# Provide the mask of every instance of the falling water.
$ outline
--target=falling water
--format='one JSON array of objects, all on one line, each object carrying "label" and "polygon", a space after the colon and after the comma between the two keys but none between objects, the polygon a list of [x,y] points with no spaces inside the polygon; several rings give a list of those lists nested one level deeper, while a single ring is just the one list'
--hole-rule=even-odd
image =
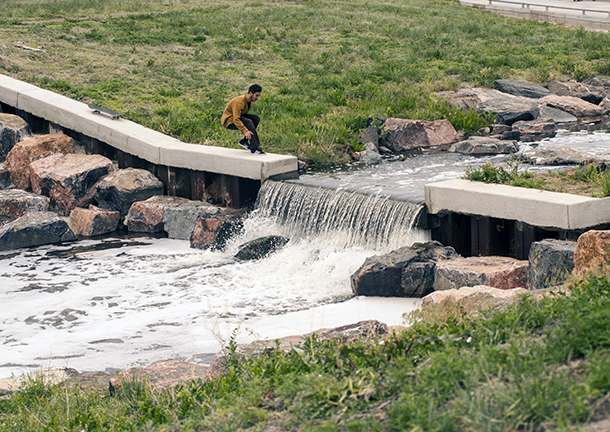
[{"label": "falling water", "polygon": [[257,209],[262,216],[273,218],[281,226],[286,236],[292,238],[307,238],[318,237],[341,248],[357,245],[376,250],[390,250],[409,245],[416,241],[427,239],[427,233],[416,225],[425,213],[423,205],[404,201],[395,200],[379,195],[369,195],[341,190],[334,190],[308,186],[296,183],[267,181],[260,190],[257,202]]}]

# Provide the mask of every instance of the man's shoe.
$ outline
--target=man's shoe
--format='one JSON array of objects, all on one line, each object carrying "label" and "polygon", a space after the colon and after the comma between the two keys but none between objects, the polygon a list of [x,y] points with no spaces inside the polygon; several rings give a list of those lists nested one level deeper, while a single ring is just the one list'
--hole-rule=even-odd
[{"label": "man's shoe", "polygon": [[251,150],[249,146],[248,140],[244,139],[241,139],[238,144],[243,148],[247,150]]},{"label": "man's shoe", "polygon": [[251,150],[251,153],[254,154],[258,155],[262,155],[266,154],[263,150],[259,149],[255,149],[257,150]]}]

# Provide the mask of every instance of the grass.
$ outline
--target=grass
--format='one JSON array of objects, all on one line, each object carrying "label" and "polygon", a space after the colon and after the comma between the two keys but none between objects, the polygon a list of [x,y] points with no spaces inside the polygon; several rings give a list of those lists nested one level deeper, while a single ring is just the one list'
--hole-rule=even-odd
[{"label": "grass", "polygon": [[472,167],[467,168],[463,177],[468,180],[488,183],[505,184],[513,186],[531,188],[563,193],[604,198],[610,195],[610,172],[592,164],[588,164],[555,173],[532,173],[519,169],[519,163],[511,159],[507,164],[506,168],[502,165],[496,166],[488,162],[476,168]]},{"label": "grass", "polygon": [[[238,133],[223,130],[219,122],[221,111],[231,97],[243,93],[253,81],[263,85],[263,96],[252,109],[262,116],[260,131],[263,146],[267,151],[292,154],[320,165],[346,163],[369,117],[397,117],[430,120],[448,118],[458,130],[474,133],[489,122],[470,112],[450,110],[433,93],[473,86],[490,86],[496,78],[518,78],[544,84],[553,77],[583,78],[610,74],[610,35],[507,17],[460,6],[456,0],[303,0],[299,1],[155,0],[94,1],[90,0],[4,0],[0,13],[0,65],[0,72],[80,100],[120,111],[127,118],[187,142],[236,147]],[[44,46],[48,55],[14,48],[17,41],[33,47]]]},{"label": "grass", "polygon": [[470,313],[458,304],[445,303],[442,321],[434,309],[411,315],[412,327],[381,338],[347,342],[340,340],[322,341],[312,337],[289,353],[277,350],[246,358],[229,357],[227,374],[210,382],[190,381],[161,392],[153,391],[146,382],[132,381],[122,386],[113,398],[105,392],[61,385],[50,386],[34,381],[25,385],[9,399],[0,400],[0,428],[13,431],[98,430],[199,431],[269,430],[315,431],[568,431],[610,414],[610,282],[605,274],[590,276],[574,283],[570,290],[536,297],[527,294],[511,305]]}]

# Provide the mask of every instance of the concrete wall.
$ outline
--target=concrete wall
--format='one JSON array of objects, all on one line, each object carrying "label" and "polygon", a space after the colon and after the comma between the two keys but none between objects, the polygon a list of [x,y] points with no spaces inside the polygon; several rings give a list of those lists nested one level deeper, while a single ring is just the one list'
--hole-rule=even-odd
[{"label": "concrete wall", "polygon": [[502,185],[490,184],[465,180],[450,180],[431,184],[425,186],[426,205],[429,213],[434,214],[451,212],[520,221],[536,227],[551,228],[563,230],[578,230],[610,223],[610,198],[596,198]]}]

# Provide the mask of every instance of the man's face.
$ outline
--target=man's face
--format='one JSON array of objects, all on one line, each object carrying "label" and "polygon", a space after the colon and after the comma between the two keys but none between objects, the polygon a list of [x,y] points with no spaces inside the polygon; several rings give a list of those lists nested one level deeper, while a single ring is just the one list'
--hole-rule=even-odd
[{"label": "man's face", "polygon": [[248,94],[249,98],[249,102],[253,102],[257,101],[260,97],[261,96],[261,92],[258,92],[254,93],[250,93]]}]

